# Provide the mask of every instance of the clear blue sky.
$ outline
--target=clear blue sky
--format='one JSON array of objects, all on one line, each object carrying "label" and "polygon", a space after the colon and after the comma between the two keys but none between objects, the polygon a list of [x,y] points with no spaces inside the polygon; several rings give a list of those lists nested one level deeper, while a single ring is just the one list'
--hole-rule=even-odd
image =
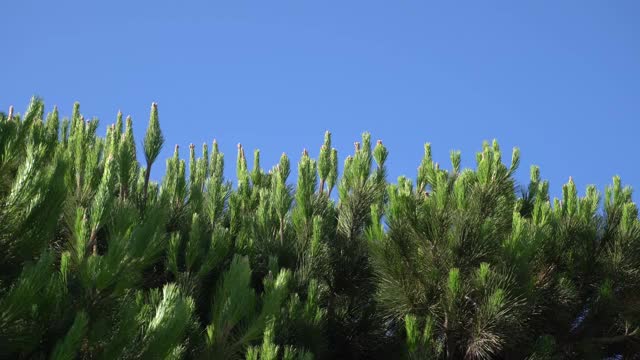
[{"label": "clear blue sky", "polygon": [[640,151],[637,144],[640,128],[640,1],[400,1],[164,1],[22,1],[5,1],[0,7],[2,30],[0,34],[0,107],[4,112],[11,103],[22,113],[31,95],[43,96],[49,111],[55,103],[69,116],[74,101],[80,101],[84,115],[100,117],[102,133],[119,109],[133,116],[138,141],[147,124],[150,102],[158,101],[166,145],[152,177],[158,178],[175,143],[180,145],[186,158],[189,143],[210,142],[217,137],[227,158],[227,175],[234,179],[235,145],[241,141],[248,150],[260,148],[268,169],[284,150],[296,161],[305,146],[316,156],[325,129],[331,130],[342,159],[352,151],[352,143],[367,129],[375,139],[381,138],[390,150],[389,173],[392,180],[402,174],[414,176],[426,142],[432,142],[435,160],[448,165],[449,150],[462,149],[464,166],[474,166],[474,155],[484,139],[498,138],[508,161],[511,146],[521,147],[522,163],[517,178],[526,182],[530,164],[540,164],[543,177],[550,180],[554,196],[571,174],[583,194],[585,185],[595,183],[602,190],[614,174],[620,174],[625,184],[640,186]]}]

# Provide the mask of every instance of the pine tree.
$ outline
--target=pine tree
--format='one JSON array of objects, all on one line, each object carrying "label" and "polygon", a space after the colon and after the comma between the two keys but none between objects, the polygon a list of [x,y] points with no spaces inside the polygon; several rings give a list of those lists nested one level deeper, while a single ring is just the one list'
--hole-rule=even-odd
[{"label": "pine tree", "polygon": [[[633,304],[638,293],[630,288],[636,281],[631,271],[621,275],[623,269],[637,269],[637,251],[629,249],[623,254],[614,249],[638,241],[636,207],[631,201],[631,188],[621,188],[620,179],[614,178],[614,186],[607,189],[604,215],[598,215],[599,195],[594,187],[589,187],[581,199],[572,180],[563,186],[563,199],[549,203],[548,182],[540,181],[538,167],[532,168],[530,185],[522,198],[515,198],[513,174],[519,163],[519,151],[514,149],[510,167],[502,165],[499,146],[495,141],[492,146],[485,144],[477,157],[477,170],[459,171],[459,152],[452,153],[452,172],[441,169],[431,160],[431,149],[427,143],[415,188],[409,179],[400,178],[397,185],[390,185],[386,214],[387,232],[379,222],[368,231],[378,278],[377,296],[389,319],[388,331],[406,335],[408,357],[416,358],[479,359],[498,358],[599,358],[621,354],[636,354],[640,349],[637,342],[638,320]],[[627,220],[633,235],[620,227]]]},{"label": "pine tree", "polygon": [[[143,144],[145,164],[138,164],[132,119],[119,113],[104,137],[98,136],[98,119],[86,120],[76,102],[70,118],[61,118],[57,106],[47,115],[42,100],[33,98],[24,114],[0,113],[0,307],[0,358],[105,359],[328,359],[332,358],[485,359],[576,359],[634,355],[640,353],[640,222],[630,189],[616,176],[602,197],[592,185],[580,197],[572,178],[562,188],[562,198],[550,200],[549,185],[532,166],[530,184],[519,188],[513,176],[519,164],[519,150],[513,149],[510,164],[504,164],[498,142],[484,143],[476,158],[476,169],[461,169],[461,152],[451,151],[451,170],[442,169],[433,159],[428,143],[415,180],[403,177],[391,184],[386,177],[387,148],[365,132],[339,170],[338,154],[327,131],[316,161],[304,150],[294,170],[286,153],[271,170],[263,170],[258,149],[250,167],[244,147],[238,144],[235,187],[224,175],[224,157],[215,141],[199,150],[192,144],[184,161],[177,145],[162,177],[150,174],[165,140],[160,127],[157,104],[153,104]],[[295,185],[289,180],[292,171],[298,171]]]}]

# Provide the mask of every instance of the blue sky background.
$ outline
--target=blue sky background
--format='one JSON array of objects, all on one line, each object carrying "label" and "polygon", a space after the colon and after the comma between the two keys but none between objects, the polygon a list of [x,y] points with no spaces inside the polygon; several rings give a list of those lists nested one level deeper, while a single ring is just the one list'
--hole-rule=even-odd
[{"label": "blue sky background", "polygon": [[63,115],[69,115],[74,101],[80,101],[84,116],[101,118],[101,133],[120,109],[133,117],[137,138],[140,142],[147,124],[150,103],[157,100],[166,143],[152,177],[158,179],[175,144],[180,144],[185,158],[189,143],[209,143],[216,137],[226,155],[228,176],[235,179],[235,145],[241,141],[247,149],[261,148],[263,166],[269,168],[284,150],[296,161],[305,146],[316,157],[325,129],[331,130],[342,159],[352,151],[353,143],[365,129],[390,148],[389,173],[392,180],[403,174],[414,177],[426,142],[432,142],[435,159],[449,167],[448,154],[454,148],[462,151],[464,167],[474,166],[474,158],[483,140],[497,138],[508,162],[511,146],[521,147],[522,163],[517,179],[526,183],[531,163],[540,165],[543,178],[551,180],[552,195],[559,195],[561,186],[571,174],[583,194],[585,185],[594,183],[602,190],[614,174],[621,175],[624,184],[640,186],[638,138],[640,113],[640,1],[593,1],[475,1],[453,2],[401,1],[174,1],[168,2],[118,1],[4,1],[0,6],[2,17],[0,68],[0,109],[5,111],[11,103],[22,113],[31,95],[43,96],[49,110],[57,103]]}]

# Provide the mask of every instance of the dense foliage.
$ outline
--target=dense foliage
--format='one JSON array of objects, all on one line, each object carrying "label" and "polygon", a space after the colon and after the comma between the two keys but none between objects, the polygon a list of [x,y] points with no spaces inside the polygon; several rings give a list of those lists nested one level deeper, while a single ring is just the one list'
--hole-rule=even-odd
[{"label": "dense foliage", "polygon": [[388,183],[385,174],[386,147],[379,141],[374,145],[366,132],[338,173],[338,155],[327,132],[317,161],[303,151],[297,167],[297,185],[289,184],[290,160],[285,154],[271,171],[262,170],[258,150],[251,169],[239,144],[236,167],[237,185],[233,186],[224,176],[224,157],[214,140],[211,150],[204,144],[199,158],[191,145],[188,163],[180,158],[177,145],[159,184],[149,175],[164,143],[156,104],[152,105],[149,125],[142,146],[145,164],[138,164],[131,120],[119,114],[104,138],[97,136],[98,119],[84,120],[76,103],[71,118],[60,121],[57,109],[45,116],[43,103],[35,98],[23,116],[0,113],[0,358],[103,359],[290,359],[333,358],[488,359],[633,358],[640,350],[640,226],[637,207],[631,200],[631,190],[616,177],[605,191],[603,204],[597,190],[590,186],[581,198],[572,179],[563,186],[562,199],[549,200],[548,183],[540,179],[538,168],[532,167],[529,186],[518,187],[512,176],[520,161],[515,148],[509,166],[503,164],[498,143],[482,145],[475,170],[460,168],[460,152],[451,152],[451,170],[443,170],[433,161],[428,143],[415,181],[401,176],[395,184]]}]

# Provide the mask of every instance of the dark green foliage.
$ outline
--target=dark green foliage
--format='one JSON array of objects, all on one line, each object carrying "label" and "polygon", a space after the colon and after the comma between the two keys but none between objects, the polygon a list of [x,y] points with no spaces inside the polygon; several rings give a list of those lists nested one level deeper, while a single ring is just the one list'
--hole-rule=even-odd
[{"label": "dark green foliage", "polygon": [[483,144],[475,170],[461,168],[461,152],[452,151],[450,172],[433,162],[428,143],[415,182],[403,176],[394,185],[386,180],[387,149],[365,132],[339,173],[337,151],[331,147],[331,134],[327,131],[316,162],[305,149],[298,163],[296,186],[290,184],[291,160],[285,153],[271,170],[263,170],[257,149],[250,167],[243,147],[238,145],[235,188],[224,177],[224,159],[216,141],[199,152],[191,144],[186,162],[176,147],[159,184],[149,176],[164,142],[156,104],[152,105],[149,125],[143,142],[144,168],[137,161],[132,119],[119,113],[104,138],[97,136],[98,119],[85,120],[75,103],[71,117],[60,120],[57,108],[45,116],[43,101],[34,97],[23,117],[12,111],[0,115],[0,301],[0,358],[103,359],[388,359],[596,359],[615,356],[631,358],[640,352],[640,223],[630,187],[623,187],[618,177],[605,189],[603,205],[596,189],[590,186],[581,198],[572,179],[563,186],[562,199],[549,199],[549,183],[540,179],[540,169],[532,167],[530,183],[519,192],[513,176],[519,164],[519,151],[514,149],[509,166],[505,165],[497,142]]}]

